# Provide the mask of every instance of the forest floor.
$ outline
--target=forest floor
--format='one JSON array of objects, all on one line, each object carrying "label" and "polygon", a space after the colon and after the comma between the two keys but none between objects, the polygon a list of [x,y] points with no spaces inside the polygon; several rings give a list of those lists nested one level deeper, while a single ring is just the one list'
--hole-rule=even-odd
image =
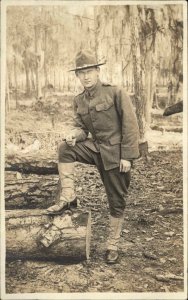
[{"label": "forest floor", "polygon": [[[163,127],[161,131],[150,131],[148,136],[149,146],[149,159],[147,163],[141,159],[136,161],[132,170],[132,180],[127,201],[125,220],[121,237],[119,263],[114,265],[107,265],[104,259],[106,248],[106,241],[108,233],[108,205],[104,189],[98,173],[94,166],[77,164],[76,183],[78,198],[81,206],[91,209],[92,217],[92,234],[90,259],[76,264],[62,264],[55,262],[20,260],[6,261],[6,293],[68,293],[107,292],[117,293],[130,292],[183,292],[183,192],[182,133],[165,131],[166,126],[182,127],[182,118],[181,114],[165,118],[161,116],[161,112],[154,112],[152,117],[154,123]],[[69,106],[64,113],[57,115],[55,121],[55,129],[52,128],[52,123],[49,115],[29,108],[22,110],[9,112],[6,119],[6,144],[10,141],[19,144],[21,136],[25,146],[37,138],[41,143],[41,151],[45,148],[49,154],[55,155],[56,147],[55,139],[60,139],[59,135],[54,136],[54,130],[65,133],[70,128],[69,119]],[[50,135],[44,132],[52,131]]]}]

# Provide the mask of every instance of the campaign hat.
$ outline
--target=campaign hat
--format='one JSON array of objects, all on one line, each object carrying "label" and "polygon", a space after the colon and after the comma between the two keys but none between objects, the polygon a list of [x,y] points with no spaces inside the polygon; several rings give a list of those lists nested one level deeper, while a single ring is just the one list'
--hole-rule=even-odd
[{"label": "campaign hat", "polygon": [[71,71],[77,71],[90,68],[100,66],[105,64],[107,62],[102,62],[100,63],[98,62],[96,57],[91,50],[82,50],[78,52],[75,59],[75,68],[70,70]]}]

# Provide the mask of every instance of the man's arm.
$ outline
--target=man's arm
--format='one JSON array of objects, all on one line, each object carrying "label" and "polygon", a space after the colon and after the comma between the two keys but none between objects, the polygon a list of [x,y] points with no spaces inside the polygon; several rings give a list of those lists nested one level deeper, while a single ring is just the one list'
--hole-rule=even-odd
[{"label": "man's arm", "polygon": [[121,149],[121,160],[131,160],[139,157],[139,132],[136,115],[131,101],[129,96],[127,94],[123,89],[118,89],[116,96],[116,105],[121,121],[122,134]]},{"label": "man's arm", "polygon": [[89,132],[82,120],[80,116],[77,112],[77,107],[76,96],[74,99],[73,107],[74,111],[74,115],[73,124],[74,127],[71,133],[72,135],[76,140],[76,142],[80,142],[85,140],[87,137],[89,133]]}]

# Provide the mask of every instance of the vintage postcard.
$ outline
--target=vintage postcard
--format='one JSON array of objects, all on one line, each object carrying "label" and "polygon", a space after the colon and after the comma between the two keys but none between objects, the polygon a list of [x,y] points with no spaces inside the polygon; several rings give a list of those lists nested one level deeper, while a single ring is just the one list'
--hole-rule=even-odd
[{"label": "vintage postcard", "polygon": [[187,1],[5,1],[1,2],[1,273],[1,299],[187,299],[187,106]]}]

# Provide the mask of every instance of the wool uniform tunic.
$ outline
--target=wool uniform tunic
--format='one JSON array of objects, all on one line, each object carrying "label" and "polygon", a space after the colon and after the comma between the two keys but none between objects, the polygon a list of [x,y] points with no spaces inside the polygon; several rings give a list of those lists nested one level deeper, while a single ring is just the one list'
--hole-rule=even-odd
[{"label": "wool uniform tunic", "polygon": [[[138,127],[136,117],[129,96],[121,89],[109,85],[105,85],[98,81],[98,83],[90,93],[86,90],[75,98],[74,102],[75,120],[75,125],[79,129],[76,135],[77,137],[77,141],[81,141],[85,140],[89,132],[91,133],[93,142],[97,145],[97,150],[99,150],[106,170],[112,169],[118,166],[121,159],[125,159],[130,160],[138,157],[139,153],[138,142]],[[89,139],[86,144],[86,145],[94,151],[96,151]]]},{"label": "wool uniform tunic", "polygon": [[[125,199],[130,181],[130,172],[124,173],[119,171],[120,160],[122,159],[131,161],[139,156],[139,132],[135,112],[129,97],[124,90],[110,85],[104,84],[98,81],[95,87],[89,90],[84,90],[84,92],[75,97],[74,102],[74,129],[73,134],[76,139],[76,144],[73,148],[64,143],[61,144],[59,150],[59,162],[68,162],[77,161],[96,165],[98,169],[105,187],[107,194],[111,216],[118,217],[122,215],[125,207]],[[90,132],[92,138],[87,138]]]}]

